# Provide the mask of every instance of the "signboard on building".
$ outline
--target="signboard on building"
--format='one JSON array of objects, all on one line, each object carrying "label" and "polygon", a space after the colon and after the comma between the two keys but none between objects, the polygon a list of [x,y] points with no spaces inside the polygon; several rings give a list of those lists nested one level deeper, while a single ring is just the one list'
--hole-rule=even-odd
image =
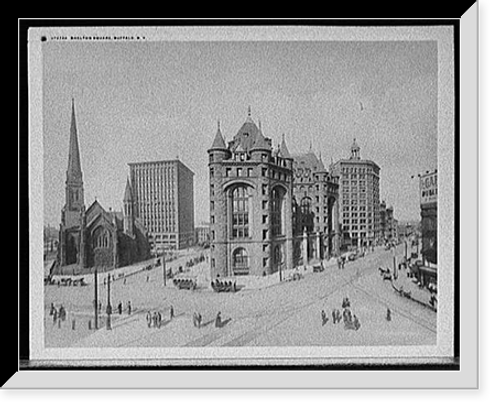
[{"label": "signboard on building", "polygon": [[437,203],[438,192],[437,171],[432,173],[420,177],[420,204],[430,204]]}]

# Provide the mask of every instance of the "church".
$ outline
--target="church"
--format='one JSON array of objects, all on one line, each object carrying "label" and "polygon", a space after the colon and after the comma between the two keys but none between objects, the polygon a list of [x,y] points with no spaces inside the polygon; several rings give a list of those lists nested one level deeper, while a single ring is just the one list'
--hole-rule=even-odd
[{"label": "church", "polygon": [[79,274],[92,272],[94,269],[107,270],[132,264],[150,257],[150,250],[147,231],[134,214],[133,198],[129,181],[127,180],[123,201],[123,212],[107,211],[96,199],[87,209],[85,206],[83,176],[81,165],[74,102],[72,101],[68,165],[66,174],[65,193],[65,203],[62,209],[59,236],[59,245],[55,273],[62,274]]}]

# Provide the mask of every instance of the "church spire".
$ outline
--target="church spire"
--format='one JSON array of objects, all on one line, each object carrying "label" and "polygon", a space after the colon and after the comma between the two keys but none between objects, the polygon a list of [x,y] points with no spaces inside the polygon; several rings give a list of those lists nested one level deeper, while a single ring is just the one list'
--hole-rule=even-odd
[{"label": "church spire", "polygon": [[79,182],[82,181],[82,174],[79,148],[77,131],[75,109],[74,103],[74,99],[72,99],[72,111],[71,115],[70,136],[69,152],[67,174],[67,181]]}]

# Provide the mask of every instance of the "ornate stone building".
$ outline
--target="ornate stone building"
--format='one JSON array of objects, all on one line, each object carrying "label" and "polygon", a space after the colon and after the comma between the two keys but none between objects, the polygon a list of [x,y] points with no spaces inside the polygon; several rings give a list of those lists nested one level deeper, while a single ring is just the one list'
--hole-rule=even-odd
[{"label": "ornate stone building", "polygon": [[[216,134],[209,151],[210,203],[211,277],[221,277],[237,275],[249,275],[264,276],[308,262],[313,258],[321,259],[335,254],[335,240],[334,206],[337,192],[335,182],[313,153],[294,157],[289,153],[284,134],[278,147],[274,148],[271,139],[264,136],[261,127],[254,123],[249,107],[247,119],[233,138],[227,144],[218,125]],[[298,168],[294,165],[298,160]]]},{"label": "ornate stone building", "polygon": [[130,184],[127,180],[123,202],[124,206],[123,212],[106,211],[96,199],[87,210],[85,206],[84,197],[83,175],[81,166],[74,103],[72,105],[68,167],[66,175],[65,205],[62,210],[59,234],[59,242],[56,272],[62,274],[78,274],[91,271],[92,268],[109,269],[131,264],[149,257],[149,248],[146,229],[134,216]]}]

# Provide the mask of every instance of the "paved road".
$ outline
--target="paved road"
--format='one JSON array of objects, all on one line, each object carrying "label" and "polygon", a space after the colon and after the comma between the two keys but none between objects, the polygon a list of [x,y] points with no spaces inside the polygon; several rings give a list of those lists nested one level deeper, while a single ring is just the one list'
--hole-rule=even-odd
[{"label": "paved road", "polygon": [[[69,320],[62,328],[47,326],[47,344],[56,346],[141,347],[184,346],[196,347],[207,346],[268,346],[405,345],[436,344],[436,313],[396,294],[388,282],[384,282],[377,271],[379,266],[392,266],[392,252],[379,249],[374,253],[368,254],[363,258],[347,264],[344,270],[340,270],[333,264],[327,264],[324,273],[308,273],[303,280],[278,284],[264,289],[241,291],[235,294],[217,293],[206,291],[189,291],[163,287],[160,270],[137,275],[125,283],[118,281],[113,284],[112,301],[133,301],[134,315],[113,316],[113,331],[102,329],[96,332],[88,330],[88,320],[91,316],[92,287],[46,288],[46,306],[50,305],[50,301],[64,301],[70,313],[70,318],[81,318],[75,331],[69,329]],[[353,311],[360,320],[361,328],[357,331],[343,329],[343,324],[332,324],[331,313],[334,308],[341,309],[342,300],[346,295],[350,299]],[[148,310],[162,312],[164,320],[160,329],[147,327],[145,316]],[[192,317],[194,310],[203,314],[202,327],[194,328]],[[222,312],[223,328],[214,328],[214,320],[218,311]],[[331,317],[323,327],[321,320],[321,309]],[[172,321],[168,317],[168,310],[171,304],[176,313]],[[392,321],[386,321],[387,307],[392,311]]]}]

